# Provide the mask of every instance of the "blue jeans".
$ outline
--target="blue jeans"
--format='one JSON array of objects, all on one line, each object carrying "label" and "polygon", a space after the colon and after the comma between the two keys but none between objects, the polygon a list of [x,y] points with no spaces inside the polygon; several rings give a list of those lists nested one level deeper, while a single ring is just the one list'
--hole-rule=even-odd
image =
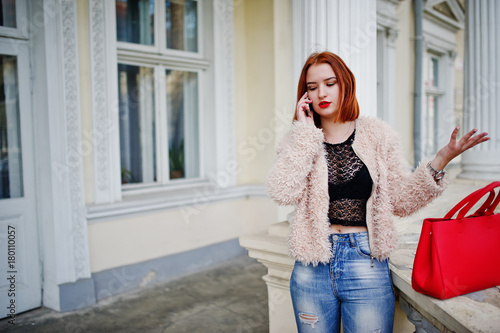
[{"label": "blue jeans", "polygon": [[369,244],[367,232],[347,234],[334,234],[330,235],[333,256],[329,264],[320,264],[315,267],[296,261],[290,282],[290,288],[298,332],[340,332],[340,324],[342,319],[344,333],[392,333],[395,307],[395,297],[388,265],[388,260],[382,261],[372,259]]}]

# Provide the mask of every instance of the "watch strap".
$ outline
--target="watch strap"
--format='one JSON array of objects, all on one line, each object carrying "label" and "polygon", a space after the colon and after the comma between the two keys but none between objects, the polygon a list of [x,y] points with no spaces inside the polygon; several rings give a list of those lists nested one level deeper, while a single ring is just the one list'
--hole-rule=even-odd
[{"label": "watch strap", "polygon": [[431,162],[428,162],[427,166],[431,173],[431,174],[435,180],[435,181],[439,181],[440,180],[445,176],[446,172],[444,169],[440,170],[436,170],[432,167]]}]

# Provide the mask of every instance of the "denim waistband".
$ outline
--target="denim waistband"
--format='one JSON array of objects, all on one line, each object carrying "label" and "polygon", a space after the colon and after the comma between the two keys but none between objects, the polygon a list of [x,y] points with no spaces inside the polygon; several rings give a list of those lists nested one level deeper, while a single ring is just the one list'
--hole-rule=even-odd
[{"label": "denim waistband", "polygon": [[330,243],[349,242],[353,244],[360,241],[367,241],[368,239],[368,233],[369,232],[365,231],[364,232],[352,233],[337,233],[331,234],[329,235],[329,239]]}]

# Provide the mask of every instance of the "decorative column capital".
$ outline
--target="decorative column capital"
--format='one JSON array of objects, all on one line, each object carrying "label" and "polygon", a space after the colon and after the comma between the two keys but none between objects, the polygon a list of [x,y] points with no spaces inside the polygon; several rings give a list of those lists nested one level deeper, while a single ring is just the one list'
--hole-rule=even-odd
[{"label": "decorative column capital", "polygon": [[428,51],[431,47],[432,43],[427,39],[424,36],[422,42],[424,52],[428,52]]},{"label": "decorative column capital", "polygon": [[399,31],[397,29],[391,28],[386,28],[386,34],[388,46],[395,48],[395,44],[397,40]]},{"label": "decorative column capital", "polygon": [[448,53],[448,55],[450,59],[452,62],[455,61],[456,58],[458,54],[456,50],[450,50]]}]

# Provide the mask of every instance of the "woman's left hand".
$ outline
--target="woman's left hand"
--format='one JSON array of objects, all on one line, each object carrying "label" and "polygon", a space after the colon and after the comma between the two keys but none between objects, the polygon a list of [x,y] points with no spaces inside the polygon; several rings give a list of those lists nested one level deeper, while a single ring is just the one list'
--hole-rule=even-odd
[{"label": "woman's left hand", "polygon": [[490,137],[488,137],[488,133],[484,132],[476,134],[478,130],[474,129],[464,135],[461,139],[457,141],[457,135],[460,127],[456,127],[452,133],[449,143],[440,150],[439,151],[434,159],[431,164],[434,169],[439,170],[443,169],[450,161],[465,151],[479,144],[490,140]]}]

